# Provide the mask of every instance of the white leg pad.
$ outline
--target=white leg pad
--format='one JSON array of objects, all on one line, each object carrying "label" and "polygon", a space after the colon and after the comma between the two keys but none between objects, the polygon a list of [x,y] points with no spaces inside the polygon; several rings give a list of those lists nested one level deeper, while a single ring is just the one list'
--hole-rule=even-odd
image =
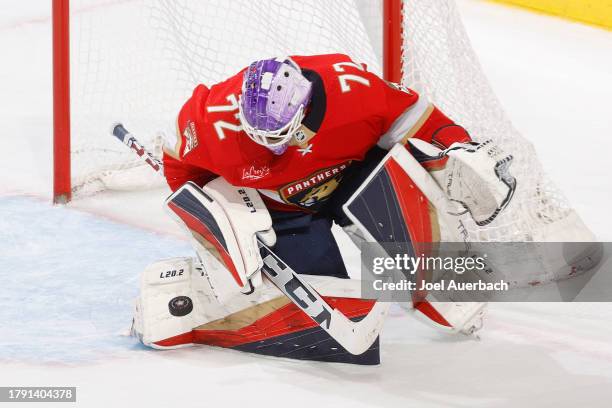
[{"label": "white leg pad", "polygon": [[193,286],[198,281],[198,270],[194,269],[194,262],[192,258],[173,258],[156,262],[148,266],[143,273],[141,279],[141,295],[136,301],[132,333],[138,337],[145,345],[156,348],[164,348],[154,344],[155,342],[189,332],[202,320],[202,303]]}]

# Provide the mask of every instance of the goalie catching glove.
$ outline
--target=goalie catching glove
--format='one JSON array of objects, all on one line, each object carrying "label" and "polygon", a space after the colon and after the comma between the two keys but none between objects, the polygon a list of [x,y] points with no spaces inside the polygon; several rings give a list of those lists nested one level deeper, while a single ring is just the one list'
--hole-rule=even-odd
[{"label": "goalie catching glove", "polygon": [[489,224],[508,206],[516,189],[516,179],[510,174],[509,169],[514,157],[505,153],[490,140],[480,143],[473,142],[461,143],[453,143],[447,150],[442,150],[433,145],[418,139],[409,139],[406,147],[435,180],[446,196],[452,202],[456,203],[463,212],[468,212],[478,226],[483,226]]}]

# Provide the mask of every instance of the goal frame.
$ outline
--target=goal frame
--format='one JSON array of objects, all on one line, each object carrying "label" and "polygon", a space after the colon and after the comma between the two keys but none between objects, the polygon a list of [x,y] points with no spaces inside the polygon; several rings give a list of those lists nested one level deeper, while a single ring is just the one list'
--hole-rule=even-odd
[{"label": "goal frame", "polygon": [[53,90],[53,203],[58,204],[65,204],[71,200],[71,156],[70,105],[70,35],[69,0],[52,0],[52,38]]},{"label": "goal frame", "polygon": [[[71,116],[70,93],[70,0],[52,0],[52,32],[53,68],[53,203],[58,204],[64,204],[70,202],[72,198],[71,167]],[[382,0],[383,14],[382,28],[383,32],[383,76],[386,80],[400,83],[402,76],[402,0]]]}]

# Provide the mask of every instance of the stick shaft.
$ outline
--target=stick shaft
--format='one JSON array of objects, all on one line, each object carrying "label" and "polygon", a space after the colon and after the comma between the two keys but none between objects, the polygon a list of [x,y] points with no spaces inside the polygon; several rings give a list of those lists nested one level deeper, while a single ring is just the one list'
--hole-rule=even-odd
[{"label": "stick shaft", "polygon": [[163,163],[150,152],[120,123],[115,123],[111,129],[111,134],[118,139],[129,148],[155,171],[163,175]]}]

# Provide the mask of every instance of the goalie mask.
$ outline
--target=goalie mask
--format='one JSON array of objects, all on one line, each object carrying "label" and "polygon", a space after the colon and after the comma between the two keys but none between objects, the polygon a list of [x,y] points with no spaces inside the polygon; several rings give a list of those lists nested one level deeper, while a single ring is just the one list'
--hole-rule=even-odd
[{"label": "goalie mask", "polygon": [[303,76],[299,67],[291,58],[277,58],[253,62],[245,71],[239,105],[239,117],[244,130],[253,141],[270,149],[276,154],[282,154],[286,150],[291,139],[300,126],[310,99],[313,85]]}]

